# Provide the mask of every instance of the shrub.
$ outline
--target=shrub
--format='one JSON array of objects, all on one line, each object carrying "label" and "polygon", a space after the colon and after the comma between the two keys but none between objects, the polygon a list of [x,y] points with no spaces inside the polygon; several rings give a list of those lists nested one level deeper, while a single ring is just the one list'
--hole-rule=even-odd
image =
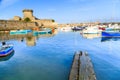
[{"label": "shrub", "polygon": [[30,18],[27,17],[23,20],[26,22],[30,22],[31,21]]}]

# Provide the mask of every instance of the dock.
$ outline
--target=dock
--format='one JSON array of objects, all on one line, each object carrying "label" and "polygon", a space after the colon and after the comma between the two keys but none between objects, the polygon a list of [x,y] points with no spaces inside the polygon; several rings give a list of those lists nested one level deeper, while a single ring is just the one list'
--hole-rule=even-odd
[{"label": "dock", "polygon": [[96,78],[93,66],[90,58],[87,53],[88,52],[77,51],[79,52],[76,52],[74,56],[72,65],[69,77],[69,80],[96,80]]}]

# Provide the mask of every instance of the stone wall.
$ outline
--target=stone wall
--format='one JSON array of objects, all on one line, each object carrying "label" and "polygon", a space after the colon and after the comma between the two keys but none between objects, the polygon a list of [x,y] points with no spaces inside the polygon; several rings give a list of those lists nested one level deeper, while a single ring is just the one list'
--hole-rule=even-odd
[{"label": "stone wall", "polygon": [[15,15],[13,19],[17,21],[20,21],[21,19],[21,17],[17,16],[16,17]]},{"label": "stone wall", "polygon": [[[26,10],[23,10],[23,18],[22,18],[18,16],[14,16],[13,20],[0,20],[0,31],[6,31],[20,29],[31,29],[35,27],[35,28],[38,27],[38,28],[43,27],[56,28],[58,26],[56,22],[53,21],[55,20],[49,19],[39,19],[33,16],[33,10],[28,9],[24,9]],[[28,18],[32,21],[28,22],[25,22],[24,19],[26,18]]]},{"label": "stone wall", "polygon": [[37,26],[35,22],[26,22],[22,21],[8,20],[0,20],[0,28],[1,32],[3,30],[8,30],[21,29],[30,29],[34,27],[38,27]]},{"label": "stone wall", "polygon": [[39,26],[46,27],[48,27],[53,28],[58,26],[57,23],[52,21],[52,19],[42,19],[38,20],[35,20],[35,22],[37,22]]},{"label": "stone wall", "polygon": [[23,10],[23,20],[26,18],[30,18],[31,21],[34,21],[35,19],[35,17],[33,15],[33,10],[28,9],[24,9],[26,10]]}]

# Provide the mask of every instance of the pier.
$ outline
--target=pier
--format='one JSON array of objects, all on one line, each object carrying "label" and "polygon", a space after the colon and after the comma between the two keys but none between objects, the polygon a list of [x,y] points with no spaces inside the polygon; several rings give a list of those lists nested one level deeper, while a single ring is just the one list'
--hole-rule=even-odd
[{"label": "pier", "polygon": [[73,59],[73,63],[71,69],[69,77],[69,80],[96,80],[96,78],[93,66],[91,60],[88,55],[87,52],[85,52],[79,51],[81,52],[76,52]]}]

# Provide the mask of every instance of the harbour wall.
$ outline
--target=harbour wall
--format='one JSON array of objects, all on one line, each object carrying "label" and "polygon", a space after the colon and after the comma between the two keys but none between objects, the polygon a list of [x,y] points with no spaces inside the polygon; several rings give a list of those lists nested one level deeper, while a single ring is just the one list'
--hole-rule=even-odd
[{"label": "harbour wall", "polygon": [[47,27],[52,28],[57,27],[57,23],[52,22],[43,20],[32,21],[28,22],[23,21],[11,20],[0,20],[0,31],[7,31],[11,30],[24,29],[32,29],[36,27],[38,28],[43,27]]},{"label": "harbour wall", "polygon": [[37,27],[36,23],[34,22],[26,22],[22,21],[8,20],[0,20],[0,31],[9,30],[23,29],[32,29],[33,27]]}]

